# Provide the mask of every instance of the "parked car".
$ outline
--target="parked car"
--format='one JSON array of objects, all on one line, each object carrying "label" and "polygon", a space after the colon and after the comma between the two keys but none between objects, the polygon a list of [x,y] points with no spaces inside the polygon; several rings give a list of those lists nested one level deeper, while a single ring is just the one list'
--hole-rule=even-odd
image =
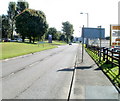
[{"label": "parked car", "polygon": [[[110,48],[108,49],[112,51],[113,50],[115,52],[120,52],[120,46],[113,46]],[[119,54],[113,54],[113,56],[118,57],[119,57]]]},{"label": "parked car", "polygon": [[120,46],[112,46],[108,49],[111,50],[112,50],[116,52],[118,50],[120,50]]},{"label": "parked car", "polygon": [[20,38],[17,39],[18,42],[22,42],[22,39]]},{"label": "parked car", "polygon": [[120,52],[120,46],[115,46],[114,49],[114,51],[118,52],[119,50]]},{"label": "parked car", "polygon": [[3,42],[10,42],[12,40],[8,38],[3,38]]},{"label": "parked car", "polygon": [[17,40],[10,40],[10,42],[17,42]]},{"label": "parked car", "polygon": [[16,38],[13,40],[10,41],[12,42],[22,42],[22,39],[20,38]]}]

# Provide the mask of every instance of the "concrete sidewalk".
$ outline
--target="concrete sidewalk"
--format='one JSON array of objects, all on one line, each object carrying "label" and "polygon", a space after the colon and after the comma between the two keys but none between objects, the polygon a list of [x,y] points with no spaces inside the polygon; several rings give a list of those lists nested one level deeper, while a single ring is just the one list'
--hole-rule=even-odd
[{"label": "concrete sidewalk", "polygon": [[71,93],[70,99],[118,99],[119,94],[118,93],[114,86],[112,84],[109,80],[105,75],[99,68],[89,55],[88,55],[86,51],[84,49],[84,60],[81,64],[81,60],[82,56],[81,55],[82,51],[81,44],[78,50],[77,61],[74,75],[74,79]]}]

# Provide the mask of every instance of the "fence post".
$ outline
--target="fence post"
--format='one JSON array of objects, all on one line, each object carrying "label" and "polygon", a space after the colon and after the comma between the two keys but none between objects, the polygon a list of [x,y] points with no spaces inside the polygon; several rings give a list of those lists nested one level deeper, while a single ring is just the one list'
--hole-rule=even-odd
[{"label": "fence post", "polygon": [[107,63],[108,65],[108,48],[106,48],[107,52],[106,64]]},{"label": "fence post", "polygon": [[105,47],[103,47],[103,61],[105,61]]},{"label": "fence post", "polygon": [[101,62],[101,46],[99,49],[99,62]]},{"label": "fence post", "polygon": [[112,63],[111,61],[112,65],[112,69],[113,67],[113,48],[112,51]]},{"label": "fence post", "polygon": [[99,58],[99,48],[97,46],[97,54]]},{"label": "fence post", "polygon": [[99,58],[99,47],[97,47],[97,54]]},{"label": "fence post", "polygon": [[107,53],[106,55],[107,51],[107,48],[105,48],[105,59],[106,61],[106,57]]},{"label": "fence post", "polygon": [[119,54],[119,74],[117,75],[120,75],[120,51]]},{"label": "fence post", "polygon": [[95,47],[96,54],[95,52],[96,56],[98,51],[97,48],[98,47]]}]

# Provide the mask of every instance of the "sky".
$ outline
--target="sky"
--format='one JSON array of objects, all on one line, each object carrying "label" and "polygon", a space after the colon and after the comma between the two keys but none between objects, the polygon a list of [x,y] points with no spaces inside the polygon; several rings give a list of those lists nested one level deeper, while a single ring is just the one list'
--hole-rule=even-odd
[{"label": "sky", "polygon": [[[40,10],[44,12],[46,16],[47,21],[49,25],[49,27],[54,27],[59,31],[63,30],[62,29],[62,22],[69,21],[72,25],[73,23],[74,31],[74,36],[78,36],[77,37],[81,36],[81,29],[83,25],[86,27],[87,27],[87,20],[89,25],[88,27],[96,28],[101,25],[103,29],[104,27],[105,29],[105,36],[109,36],[110,34],[110,24],[118,24],[118,3],[120,0],[26,0],[29,4],[29,8],[37,10]],[[10,1],[14,1],[16,2],[19,0],[1,0],[0,3],[0,7],[2,7],[2,9],[0,9],[0,15],[3,14],[7,14],[8,6],[8,5]],[[87,19],[87,14],[85,13],[88,13],[88,17],[89,19],[88,21]],[[83,14],[79,14],[82,12],[83,12]]]}]

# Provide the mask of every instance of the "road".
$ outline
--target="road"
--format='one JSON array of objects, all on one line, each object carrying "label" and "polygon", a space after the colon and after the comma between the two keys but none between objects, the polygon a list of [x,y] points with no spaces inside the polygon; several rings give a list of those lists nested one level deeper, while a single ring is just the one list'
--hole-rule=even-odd
[{"label": "road", "polygon": [[78,47],[78,44],[72,44],[74,45],[69,45],[61,46],[57,48],[35,53],[36,54],[31,54],[15,58],[2,61],[2,98],[5,99],[68,99],[70,88],[71,83],[73,74],[73,70],[75,63],[76,59],[76,55]]}]

